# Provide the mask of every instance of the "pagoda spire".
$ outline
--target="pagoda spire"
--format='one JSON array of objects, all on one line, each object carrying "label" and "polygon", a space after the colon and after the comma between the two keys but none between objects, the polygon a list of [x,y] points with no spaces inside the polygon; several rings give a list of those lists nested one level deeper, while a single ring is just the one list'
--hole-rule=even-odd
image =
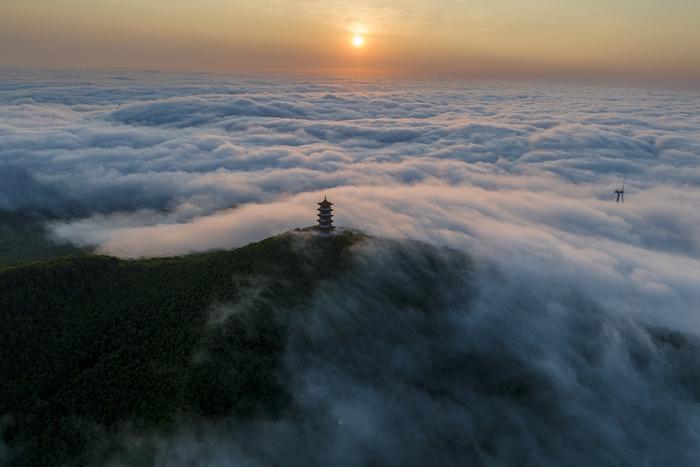
[{"label": "pagoda spire", "polygon": [[326,196],[324,196],[324,201],[317,203],[319,205],[318,212],[318,229],[324,234],[330,234],[335,228],[333,225],[333,213],[332,215],[333,207],[332,209],[333,203],[328,201]]}]

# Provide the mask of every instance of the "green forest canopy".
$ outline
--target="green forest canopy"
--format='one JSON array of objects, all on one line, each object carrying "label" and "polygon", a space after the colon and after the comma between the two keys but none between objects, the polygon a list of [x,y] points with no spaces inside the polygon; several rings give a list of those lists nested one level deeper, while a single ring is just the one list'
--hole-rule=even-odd
[{"label": "green forest canopy", "polygon": [[[364,236],[349,232],[326,238],[299,232],[284,234],[234,250],[191,255],[175,258],[126,261],[104,256],[84,255],[0,270],[0,307],[3,325],[0,329],[0,415],[5,415],[3,438],[10,445],[15,465],[52,465],[86,463],[84,448],[100,436],[93,427],[114,427],[126,419],[145,428],[167,426],[175,413],[191,412],[206,416],[231,414],[245,417],[283,410],[287,399],[276,371],[284,344],[283,335],[261,305],[253,320],[231,328],[225,340],[236,349],[226,348],[238,374],[225,376],[215,364],[193,364],[193,355],[203,343],[205,324],[213,304],[236,301],[249,285],[264,277],[274,302],[293,309],[304,301],[321,278],[331,276],[341,269],[349,247]],[[205,344],[217,352],[216,335]],[[303,253],[313,247],[313,256]]]}]

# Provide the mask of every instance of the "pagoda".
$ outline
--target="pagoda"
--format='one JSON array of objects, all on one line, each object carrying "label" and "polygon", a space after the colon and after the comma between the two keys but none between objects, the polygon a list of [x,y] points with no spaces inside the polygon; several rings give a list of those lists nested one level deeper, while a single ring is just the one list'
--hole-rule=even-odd
[{"label": "pagoda", "polygon": [[324,234],[330,234],[335,228],[333,225],[333,215],[332,213],[333,209],[332,207],[333,203],[329,202],[325,196],[323,201],[318,203],[319,206],[318,211],[318,229]]}]

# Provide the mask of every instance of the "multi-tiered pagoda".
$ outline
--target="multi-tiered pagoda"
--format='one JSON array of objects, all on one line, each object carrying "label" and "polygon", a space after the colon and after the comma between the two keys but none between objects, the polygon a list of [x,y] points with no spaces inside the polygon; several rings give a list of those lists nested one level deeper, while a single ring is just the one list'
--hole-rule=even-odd
[{"label": "multi-tiered pagoda", "polygon": [[318,203],[319,206],[318,211],[318,228],[322,233],[326,234],[330,234],[335,228],[333,225],[333,215],[332,213],[333,209],[332,207],[333,203],[329,202],[325,196],[323,201]]}]

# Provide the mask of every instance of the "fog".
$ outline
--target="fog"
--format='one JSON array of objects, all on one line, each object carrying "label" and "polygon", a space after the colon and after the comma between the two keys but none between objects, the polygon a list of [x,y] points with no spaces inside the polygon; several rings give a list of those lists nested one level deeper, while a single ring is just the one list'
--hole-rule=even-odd
[{"label": "fog", "polygon": [[[174,255],[240,246],[286,230],[314,224],[316,202],[326,196],[335,203],[336,224],[386,239],[359,248],[355,264],[344,279],[331,281],[316,291],[304,312],[293,317],[267,303],[288,337],[281,374],[293,400],[294,412],[273,420],[183,420],[170,436],[125,432],[121,441],[133,452],[147,452],[159,465],[331,465],[427,465],[692,465],[700,453],[697,372],[700,296],[700,166],[700,94],[689,92],[512,85],[292,79],[247,79],[200,75],[23,75],[0,75],[0,214],[36,213],[52,238],[126,258]],[[614,193],[625,178],[626,203],[615,204]],[[242,303],[224,304],[224,308],[247,314]]]},{"label": "fog", "polygon": [[117,437],[117,454],[107,458],[110,465],[403,465],[694,465],[698,455],[700,374],[694,363],[700,355],[700,339],[638,322],[623,311],[606,307],[603,295],[586,296],[564,281],[537,282],[523,276],[506,275],[457,251],[406,241],[376,240],[358,247],[350,270],[321,284],[303,310],[290,310],[275,306],[274,292],[259,284],[240,302],[219,306],[213,312],[209,332],[220,337],[205,345],[198,361],[216,361],[224,371],[224,387],[237,391],[244,373],[235,364],[233,327],[246,326],[243,335],[282,332],[286,341],[281,368],[262,399],[266,402],[279,383],[289,394],[292,407],[273,417],[261,401],[253,418],[231,416],[213,419],[181,418],[169,435],[147,434],[126,430]]}]

